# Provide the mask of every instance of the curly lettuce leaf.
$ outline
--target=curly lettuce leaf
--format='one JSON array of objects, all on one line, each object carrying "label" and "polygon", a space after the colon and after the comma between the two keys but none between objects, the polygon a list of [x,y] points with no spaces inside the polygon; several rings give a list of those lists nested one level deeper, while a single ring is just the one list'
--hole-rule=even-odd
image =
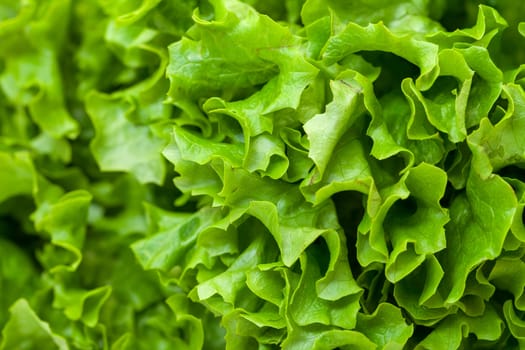
[{"label": "curly lettuce leaf", "polygon": [[65,339],[61,336],[53,332],[48,323],[41,320],[25,299],[18,299],[10,308],[11,317],[3,329],[2,333],[3,337],[0,347],[1,350],[16,349],[33,349],[37,347],[42,349],[65,350],[71,349]]},{"label": "curly lettuce leaf", "polygon": [[517,349],[524,344],[523,287],[525,185],[521,118],[523,113],[523,6],[509,1],[415,1],[225,0],[84,0],[7,0],[0,4],[0,303],[0,348],[91,349],[334,349],[455,349],[486,348]]},{"label": "curly lettuce leaf", "polygon": [[460,299],[464,291],[467,275],[475,266],[486,260],[496,258],[501,252],[505,238],[510,228],[517,205],[517,199],[510,185],[497,175],[491,175],[488,179],[484,180],[472,170],[466,185],[466,191],[455,197],[449,209],[450,221],[447,226],[446,236],[448,249],[439,254],[445,271],[445,275],[441,286],[448,302],[454,302]]}]

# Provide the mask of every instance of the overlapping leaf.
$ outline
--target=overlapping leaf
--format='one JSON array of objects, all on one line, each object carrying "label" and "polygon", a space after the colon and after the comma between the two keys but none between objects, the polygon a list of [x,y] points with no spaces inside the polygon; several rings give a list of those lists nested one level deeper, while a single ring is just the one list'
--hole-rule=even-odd
[{"label": "overlapping leaf", "polygon": [[433,1],[209,0],[85,0],[5,0],[0,6],[0,349],[275,349],[453,349],[486,348],[517,349],[525,345],[524,253],[525,153],[523,115],[524,95],[523,6],[514,1],[464,1]]}]

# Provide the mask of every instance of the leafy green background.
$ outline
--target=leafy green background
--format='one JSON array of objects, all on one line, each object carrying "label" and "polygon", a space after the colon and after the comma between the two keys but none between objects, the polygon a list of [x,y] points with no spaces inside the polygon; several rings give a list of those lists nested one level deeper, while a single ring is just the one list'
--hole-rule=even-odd
[{"label": "leafy green background", "polygon": [[350,0],[2,0],[0,14],[0,349],[319,349],[525,349],[525,77],[525,5],[518,1]]}]

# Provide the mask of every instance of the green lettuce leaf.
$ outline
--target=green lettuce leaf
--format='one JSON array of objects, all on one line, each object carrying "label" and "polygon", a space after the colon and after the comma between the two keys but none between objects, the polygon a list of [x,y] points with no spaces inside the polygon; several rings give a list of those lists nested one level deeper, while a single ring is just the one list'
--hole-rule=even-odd
[{"label": "green lettuce leaf", "polygon": [[70,349],[65,339],[61,336],[54,333],[47,322],[42,321],[34,311],[25,299],[18,299],[10,308],[11,317],[3,329],[2,333],[3,339],[0,345],[0,349],[33,349],[37,347],[44,349],[54,349],[65,350]]},{"label": "green lettuce leaf", "polygon": [[525,346],[525,271],[525,154],[524,131],[525,13],[520,2],[505,0],[428,1],[242,0],[3,0],[0,11],[0,349],[103,349],[107,350],[189,349],[519,349]]}]

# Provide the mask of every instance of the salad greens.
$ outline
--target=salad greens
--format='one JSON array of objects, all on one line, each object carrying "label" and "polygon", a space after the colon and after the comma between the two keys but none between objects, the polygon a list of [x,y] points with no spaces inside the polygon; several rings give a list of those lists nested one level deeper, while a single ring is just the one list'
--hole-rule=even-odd
[{"label": "salad greens", "polygon": [[507,0],[376,0],[364,1],[306,0],[2,0],[0,14],[0,349],[290,349],[438,349],[525,349],[525,3]]}]

